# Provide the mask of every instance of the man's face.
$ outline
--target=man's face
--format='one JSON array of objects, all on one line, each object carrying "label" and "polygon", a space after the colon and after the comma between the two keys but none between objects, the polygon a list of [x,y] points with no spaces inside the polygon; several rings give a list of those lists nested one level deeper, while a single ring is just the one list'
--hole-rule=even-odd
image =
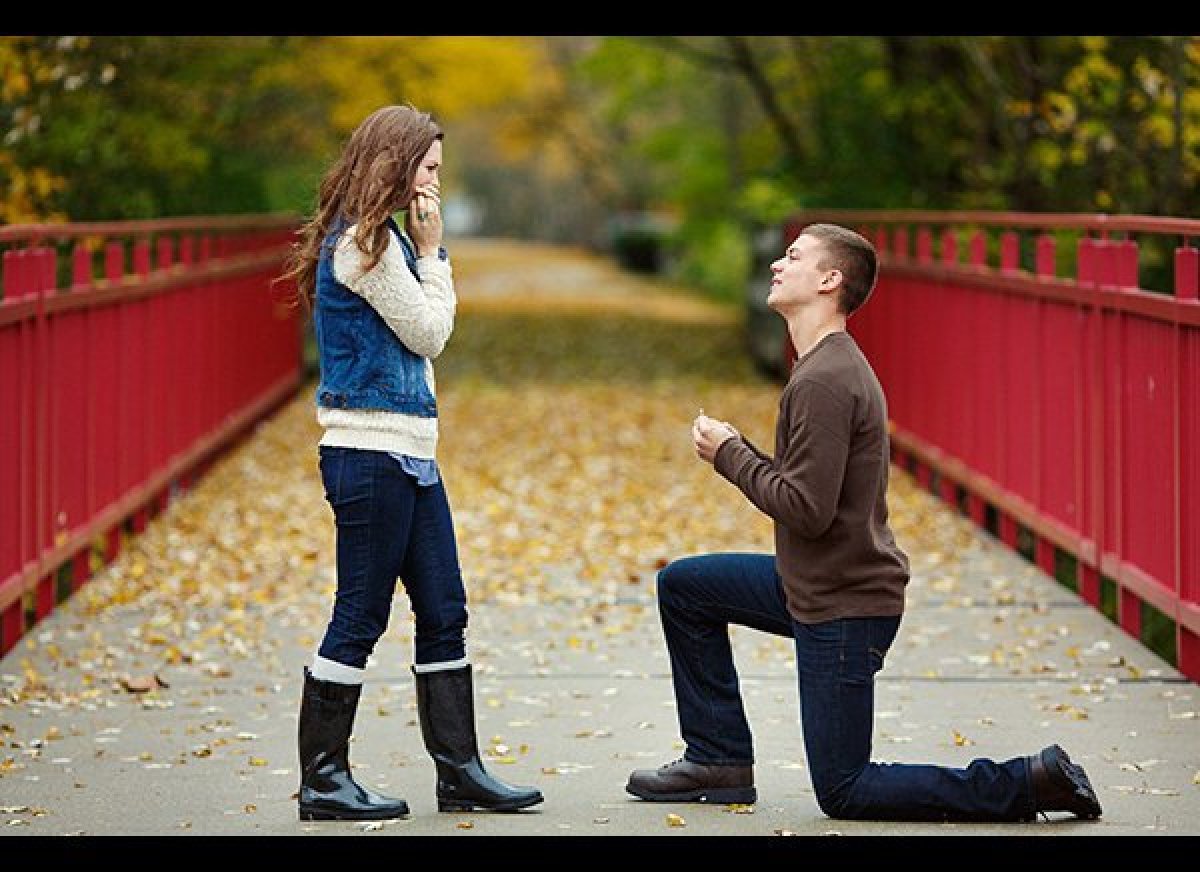
[{"label": "man's face", "polygon": [[822,253],[822,243],[814,236],[801,234],[792,243],[781,258],[772,263],[770,267],[773,277],[766,303],[777,312],[783,313],[812,304],[825,295],[832,293],[840,285],[841,273],[834,269],[819,269],[819,263]]}]

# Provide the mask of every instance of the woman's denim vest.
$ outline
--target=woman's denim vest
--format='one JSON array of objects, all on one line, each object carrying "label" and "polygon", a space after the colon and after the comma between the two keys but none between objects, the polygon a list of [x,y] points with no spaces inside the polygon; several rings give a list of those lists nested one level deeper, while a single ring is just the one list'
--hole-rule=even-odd
[{"label": "woman's denim vest", "polygon": [[[347,224],[341,222],[335,225],[323,243],[317,269],[314,323],[319,356],[320,376],[316,397],[318,406],[340,409],[377,409],[429,418],[437,417],[437,405],[426,381],[426,359],[407,348],[373,307],[362,297],[338,281],[333,274],[333,248]],[[406,260],[415,275],[415,258],[408,249],[394,220],[389,217],[387,225],[404,248]]]}]

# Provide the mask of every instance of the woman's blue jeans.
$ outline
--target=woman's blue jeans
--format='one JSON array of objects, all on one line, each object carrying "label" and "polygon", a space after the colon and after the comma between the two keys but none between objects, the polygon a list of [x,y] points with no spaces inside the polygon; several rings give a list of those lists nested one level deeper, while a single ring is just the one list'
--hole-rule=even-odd
[{"label": "woman's blue jeans", "polygon": [[458,660],[465,656],[466,600],[449,506],[442,482],[422,487],[386,452],[337,447],[320,446],[320,468],[327,500],[335,513],[337,586],[332,616],[319,649],[320,656],[351,667],[362,668],[388,624],[397,579],[402,580],[415,617],[415,663],[420,664]]},{"label": "woman's blue jeans", "polygon": [[813,788],[821,811],[834,818],[919,821],[940,820],[1010,821],[1032,819],[1034,812],[1027,758],[1019,757],[1001,763],[977,758],[964,769],[925,765],[871,763],[874,679],[899,628],[900,617],[847,618],[812,624],[796,622],[787,610],[773,555],[732,553],[688,557],[674,561],[658,573],[658,602],[667,644],[686,759],[703,764],[753,764],[752,736],[745,716],[728,631],[731,623],[794,639],[795,644],[802,729]]}]

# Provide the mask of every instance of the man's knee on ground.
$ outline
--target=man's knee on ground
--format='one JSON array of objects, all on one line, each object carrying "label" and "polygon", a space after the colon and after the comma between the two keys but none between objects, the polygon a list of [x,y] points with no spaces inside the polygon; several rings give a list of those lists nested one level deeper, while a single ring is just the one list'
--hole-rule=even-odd
[{"label": "man's knee on ground", "polygon": [[858,816],[851,811],[849,800],[849,790],[844,788],[841,789],[825,785],[814,785],[814,793],[819,808],[827,816],[834,819],[854,819]]}]

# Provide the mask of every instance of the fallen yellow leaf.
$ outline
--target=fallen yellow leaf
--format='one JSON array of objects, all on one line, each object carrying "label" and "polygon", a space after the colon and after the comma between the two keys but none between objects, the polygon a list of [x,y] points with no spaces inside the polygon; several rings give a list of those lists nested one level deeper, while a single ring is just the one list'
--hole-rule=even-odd
[{"label": "fallen yellow leaf", "polygon": [[169,686],[156,674],[154,675],[144,675],[133,678],[126,676],[121,678],[121,685],[127,692],[136,693],[143,693]]}]

